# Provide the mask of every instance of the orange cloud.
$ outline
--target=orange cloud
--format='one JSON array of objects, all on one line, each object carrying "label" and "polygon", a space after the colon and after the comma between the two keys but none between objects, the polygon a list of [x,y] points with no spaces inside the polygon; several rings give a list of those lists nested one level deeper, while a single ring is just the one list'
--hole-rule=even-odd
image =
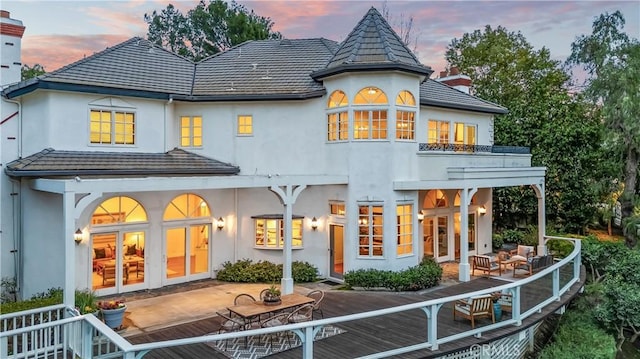
[{"label": "orange cloud", "polygon": [[64,66],[112,46],[131,38],[130,36],[122,35],[53,35],[51,36],[30,36],[22,48],[22,63],[31,66],[35,64],[40,64],[45,67],[46,72],[50,72]]}]

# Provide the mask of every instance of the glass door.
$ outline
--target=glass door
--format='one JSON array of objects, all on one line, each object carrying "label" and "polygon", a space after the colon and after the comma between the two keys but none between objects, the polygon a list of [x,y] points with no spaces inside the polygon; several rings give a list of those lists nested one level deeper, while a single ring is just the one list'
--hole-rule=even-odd
[{"label": "glass door", "polygon": [[438,261],[443,261],[450,260],[451,256],[449,242],[449,238],[448,217],[444,216],[440,216],[436,218],[437,228],[436,226],[437,235],[436,233],[437,243],[436,250]]},{"label": "glass door", "polygon": [[423,237],[424,247],[423,252],[424,256],[432,256],[436,258],[438,262],[450,260],[452,259],[449,240],[449,223],[448,216],[435,216],[425,217],[423,221]]},{"label": "glass door", "polygon": [[175,283],[198,279],[202,279],[208,277],[210,264],[209,257],[209,237],[211,228],[209,224],[198,224],[166,229],[165,234],[165,265],[164,282],[167,284]]},{"label": "glass door", "polygon": [[[468,213],[468,254],[471,255],[476,254],[476,231],[475,227],[476,213]],[[461,246],[460,239],[460,233],[461,228],[460,221],[461,216],[459,212],[454,215],[455,246],[455,258],[458,259],[460,258],[460,250]]]},{"label": "glass door", "polygon": [[330,277],[341,279],[343,278],[344,268],[344,227],[341,225],[337,225],[331,224],[329,228],[330,228]]},{"label": "glass door", "polygon": [[144,287],[144,249],[145,231],[117,232],[97,233],[91,235],[92,251],[92,271],[91,275],[92,289],[99,295],[107,295],[141,289]]}]

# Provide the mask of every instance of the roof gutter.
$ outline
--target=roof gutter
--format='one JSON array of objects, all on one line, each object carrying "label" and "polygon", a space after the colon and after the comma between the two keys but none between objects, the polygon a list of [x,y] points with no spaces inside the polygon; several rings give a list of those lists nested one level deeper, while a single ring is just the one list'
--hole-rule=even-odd
[{"label": "roof gutter", "polygon": [[9,176],[17,178],[24,177],[63,177],[86,176],[115,176],[124,175],[137,176],[158,175],[165,176],[196,175],[204,175],[219,176],[236,175],[241,171],[236,166],[235,168],[226,170],[204,171],[196,169],[191,170],[187,169],[178,171],[170,171],[162,169],[156,170],[125,169],[109,170],[98,169],[76,170],[16,170],[5,168],[5,173]]},{"label": "roof gutter", "polygon": [[509,113],[509,110],[505,108],[497,109],[492,109],[476,106],[470,105],[466,105],[454,103],[430,100],[420,100],[420,105],[437,107],[454,109],[461,110],[465,110],[478,112],[496,114],[505,114]]}]

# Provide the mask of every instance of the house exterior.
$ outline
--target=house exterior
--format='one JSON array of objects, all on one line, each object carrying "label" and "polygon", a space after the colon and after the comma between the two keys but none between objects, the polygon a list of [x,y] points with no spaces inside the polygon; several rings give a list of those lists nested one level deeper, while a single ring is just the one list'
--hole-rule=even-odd
[{"label": "house exterior", "polygon": [[[526,149],[493,146],[493,120],[508,109],[468,94],[470,79],[453,71],[431,80],[432,70],[418,61],[375,8],[370,9],[341,44],[324,38],[249,41],[196,64],[136,37],[33,80],[5,83],[3,73],[2,133],[1,276],[17,277],[23,297],[53,287],[94,289],[100,296],[214,277],[224,262],[244,259],[267,260],[284,264],[283,291],[292,291],[291,261],[306,261],[316,266],[321,276],[340,280],[345,272],[362,268],[401,269],[418,264],[427,255],[441,261],[460,260],[460,280],[469,280],[469,254],[491,252],[492,188],[528,185],[538,194],[540,228],[544,228],[544,168],[531,167],[531,156]],[[72,293],[65,292],[65,302],[73,302]]]}]

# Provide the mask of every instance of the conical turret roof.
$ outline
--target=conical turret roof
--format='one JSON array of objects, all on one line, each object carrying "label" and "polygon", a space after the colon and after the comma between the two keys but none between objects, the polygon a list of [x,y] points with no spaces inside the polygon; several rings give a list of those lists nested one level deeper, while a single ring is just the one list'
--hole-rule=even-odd
[{"label": "conical turret roof", "polygon": [[315,72],[312,76],[317,79],[322,78],[343,72],[356,71],[383,70],[402,70],[428,76],[433,72],[430,67],[422,65],[412,52],[406,46],[380,13],[373,6],[341,44],[336,53],[324,69]]}]

